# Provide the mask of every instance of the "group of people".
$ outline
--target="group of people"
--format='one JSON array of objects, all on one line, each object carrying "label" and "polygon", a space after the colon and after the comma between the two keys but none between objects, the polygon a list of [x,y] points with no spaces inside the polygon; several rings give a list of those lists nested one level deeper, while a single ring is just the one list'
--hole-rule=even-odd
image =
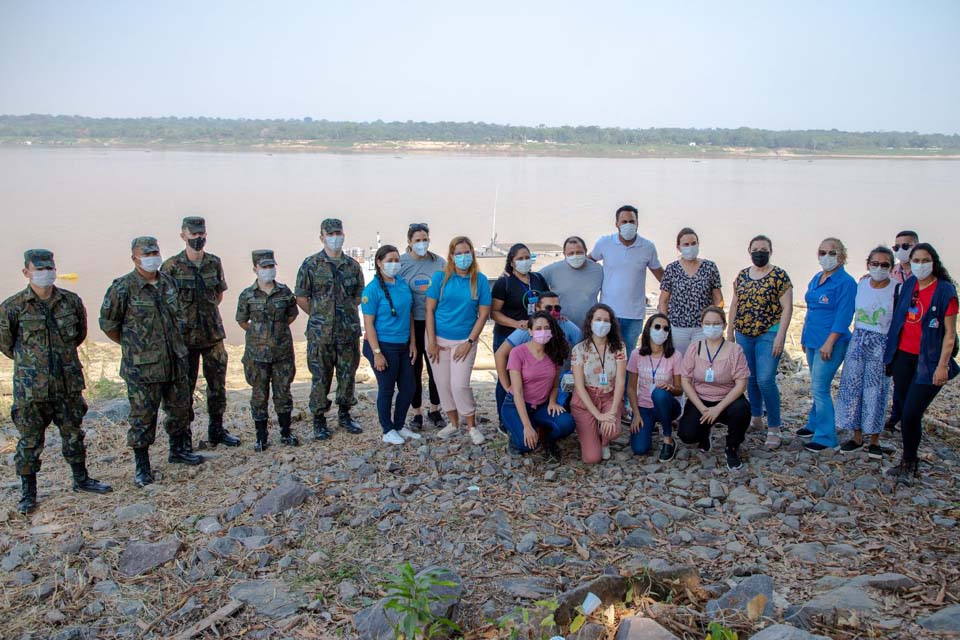
[{"label": "group of people", "polygon": [[[740,447],[749,428],[766,429],[766,447],[777,448],[783,439],[777,374],[793,312],[793,286],[785,270],[772,264],[773,242],[758,234],[746,247],[752,264],[737,274],[729,307],[725,312],[718,265],[699,256],[699,236],[684,227],[677,236],[678,259],[662,268],[654,243],[638,235],[638,210],[628,204],[615,212],[616,231],[599,239],[591,250],[582,238],[570,235],[562,244],[564,259],[535,272],[533,255],[524,243],[509,248],[502,275],[492,283],[480,272],[473,243],[465,235],[451,239],[444,257],[430,250],[429,224],[410,224],[404,248],[382,245],[373,257],[375,276],[366,284],[361,264],[343,252],[344,232],[340,219],[321,221],[322,250],[302,261],[293,290],[276,281],[276,259],[272,249],[252,252],[253,283],[240,294],[235,319],[245,331],[244,374],[252,389],[250,404],[257,452],[268,448],[268,402],[271,392],[282,444],[298,446],[291,424],[294,353],[290,326],[301,310],[307,314],[307,362],[312,382],[309,404],[315,440],[329,439],[330,384],[336,375],[337,426],[351,435],[363,432],[351,413],[360,356],[368,358],[378,383],[377,412],[384,442],[395,446],[419,438],[428,424],[445,440],[463,431],[476,446],[484,443],[471,382],[479,337],[492,318],[498,422],[513,451],[522,455],[541,448],[549,458],[560,459],[558,441],[576,431],[583,462],[593,465],[610,457],[609,443],[628,427],[632,452],[649,454],[659,424],[659,461],[670,462],[680,441],[709,453],[715,426],[726,426],[725,457],[729,469],[742,467]],[[806,424],[796,432],[811,452],[832,448],[882,458],[881,431],[902,426],[903,459],[888,472],[904,483],[917,474],[922,416],[943,385],[955,376],[957,291],[936,250],[911,231],[902,231],[891,249],[880,245],[867,256],[859,282],[847,272],[848,253],[840,239],[826,238],[816,251],[820,267],[803,295],[807,309],[801,341],[810,370],[812,403]],[[159,407],[164,407],[170,463],[202,464],[192,445],[193,393],[201,368],[206,382],[209,445],[239,446],[241,440],[224,429],[226,354],[219,305],[227,286],[220,259],[206,251],[206,222],[201,217],[186,217],[180,232],[186,248],[164,262],[155,237],[137,237],[130,246],[134,270],[111,283],[100,310],[100,327],[122,347],[121,371],[131,405],[127,443],[134,451],[136,485],[154,482],[148,450],[155,440]],[[23,514],[36,508],[36,480],[46,426],[57,424],[76,490],[103,493],[113,490],[87,474],[83,441],[84,379],[76,349],[87,335],[86,311],[78,296],[57,286],[53,253],[36,249],[25,252],[23,273],[29,286],[0,305],[0,351],[15,360],[13,420],[20,433],[16,454]],[[659,309],[647,318],[645,282],[649,270],[660,283]],[[835,407],[830,383],[844,363]],[[890,418],[885,420],[891,376],[894,396]],[[428,405],[424,407],[423,368],[427,369]],[[841,446],[837,430],[852,432]]]}]

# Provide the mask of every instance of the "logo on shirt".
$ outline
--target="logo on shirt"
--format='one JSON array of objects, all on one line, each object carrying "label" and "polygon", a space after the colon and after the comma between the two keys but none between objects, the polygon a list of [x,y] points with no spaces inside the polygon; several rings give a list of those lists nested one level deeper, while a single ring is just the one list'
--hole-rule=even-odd
[{"label": "logo on shirt", "polygon": [[818,302],[824,305],[829,304],[829,300],[830,301],[828,296],[824,294],[825,295],[821,295]]},{"label": "logo on shirt", "polygon": [[425,292],[429,287],[431,283],[431,279],[424,275],[417,275],[413,280],[413,288],[421,292]]},{"label": "logo on shirt", "polygon": [[363,304],[367,304],[369,300],[368,297],[369,296],[363,295],[361,299],[361,301]]}]

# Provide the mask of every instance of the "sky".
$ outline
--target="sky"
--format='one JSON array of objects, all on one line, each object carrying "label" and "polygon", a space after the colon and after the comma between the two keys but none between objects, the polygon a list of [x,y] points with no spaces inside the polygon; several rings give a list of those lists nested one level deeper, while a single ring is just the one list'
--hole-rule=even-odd
[{"label": "sky", "polygon": [[590,125],[629,127],[751,127],[775,129],[900,130],[960,134],[960,0],[641,1],[427,1],[385,2],[169,0],[163,2],[0,0],[0,114],[48,113],[104,117],[189,116],[350,120],[481,121],[505,124]]}]

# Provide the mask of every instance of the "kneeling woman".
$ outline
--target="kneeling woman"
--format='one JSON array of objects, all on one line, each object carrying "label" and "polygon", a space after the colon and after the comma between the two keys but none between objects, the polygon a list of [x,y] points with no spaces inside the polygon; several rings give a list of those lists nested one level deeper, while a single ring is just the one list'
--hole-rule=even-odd
[{"label": "kneeling woman", "polygon": [[707,307],[700,316],[705,339],[689,346],[681,367],[682,386],[688,400],[679,423],[679,437],[686,444],[697,444],[703,453],[711,450],[711,432],[715,423],[724,423],[727,427],[725,454],[728,468],[732,470],[742,468],[739,450],[750,422],[750,406],[744,394],[750,375],[750,371],[741,346],[723,339],[726,322],[723,310],[717,307]]},{"label": "kneeling woman", "polygon": [[631,353],[627,364],[628,378],[626,390],[634,415],[631,425],[630,445],[635,456],[648,453],[652,446],[652,437],[657,421],[661,424],[663,440],[658,458],[663,463],[673,459],[676,449],[672,436],[672,422],[681,415],[681,406],[676,397],[682,393],[680,374],[682,355],[674,349],[668,316],[657,312],[647,320],[641,336],[640,346]]},{"label": "kneeling woman", "polygon": [[530,452],[543,442],[548,457],[559,461],[560,453],[556,441],[570,435],[574,428],[574,420],[557,401],[560,371],[569,353],[569,348],[557,323],[548,312],[541,311],[534,314],[528,322],[528,328],[533,340],[511,350],[507,366],[510,379],[511,392],[507,395],[502,408],[502,417],[509,434],[511,447],[521,453]]}]

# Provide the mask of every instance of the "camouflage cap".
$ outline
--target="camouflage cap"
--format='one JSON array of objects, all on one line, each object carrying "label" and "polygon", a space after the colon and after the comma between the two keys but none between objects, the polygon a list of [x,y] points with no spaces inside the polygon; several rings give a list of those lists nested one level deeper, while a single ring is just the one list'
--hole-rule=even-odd
[{"label": "camouflage cap", "polygon": [[206,233],[205,224],[205,218],[198,216],[189,216],[182,219],[182,229],[186,229],[193,233]]},{"label": "camouflage cap", "polygon": [[321,226],[321,230],[326,233],[330,233],[336,231],[342,232],[343,228],[342,221],[337,218],[327,218],[322,221]]},{"label": "camouflage cap", "polygon": [[252,255],[253,265],[264,267],[275,266],[276,264],[273,250],[253,250]]},{"label": "camouflage cap", "polygon": [[24,254],[24,263],[31,263],[37,268],[55,268],[54,255],[51,251],[43,249],[29,249]]},{"label": "camouflage cap", "polygon": [[159,252],[159,247],[156,238],[148,236],[142,236],[133,239],[131,246],[132,251],[139,247],[145,253]]}]

